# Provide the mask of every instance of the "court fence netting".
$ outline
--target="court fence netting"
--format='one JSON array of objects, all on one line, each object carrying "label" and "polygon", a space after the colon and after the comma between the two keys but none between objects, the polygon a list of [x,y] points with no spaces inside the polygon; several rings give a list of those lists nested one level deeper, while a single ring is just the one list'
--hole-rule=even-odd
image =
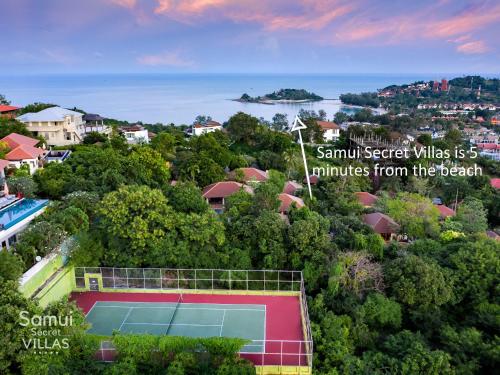
[{"label": "court fence netting", "polygon": [[[178,290],[186,294],[186,290],[239,291],[284,292],[297,292],[300,297],[301,310],[304,334],[304,340],[254,340],[244,347],[259,345],[264,350],[260,353],[241,351],[239,355],[250,360],[257,366],[303,366],[312,368],[313,354],[313,343],[302,271],[276,270],[235,270],[213,269],[179,269],[157,268],[122,268],[100,267],[75,267],[75,274],[76,287],[83,290],[86,286],[86,275],[100,276],[103,288],[116,290],[137,289]],[[110,341],[102,341],[98,356],[101,361],[113,361],[116,353]]]}]

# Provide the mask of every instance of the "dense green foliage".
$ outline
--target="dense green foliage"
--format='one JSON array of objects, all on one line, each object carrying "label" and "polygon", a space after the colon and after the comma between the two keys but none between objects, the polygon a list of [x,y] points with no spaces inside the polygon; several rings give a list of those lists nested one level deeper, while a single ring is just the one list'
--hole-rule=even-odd
[{"label": "dense green foliage", "polygon": [[[184,139],[175,128],[166,127],[150,145],[127,146],[118,136],[105,143],[77,146],[64,164],[50,164],[33,176],[34,194],[56,200],[22,234],[12,253],[2,254],[0,270],[1,300],[0,328],[7,332],[0,358],[0,369],[15,372],[22,367],[26,374],[34,373],[36,358],[18,354],[20,339],[26,332],[13,324],[18,309],[40,309],[34,303],[18,296],[13,283],[22,267],[31,265],[36,255],[45,255],[70,236],[75,238],[70,257],[73,264],[81,266],[175,267],[190,268],[274,268],[302,270],[305,278],[315,346],[314,374],[467,374],[494,373],[500,362],[499,352],[498,287],[500,279],[500,242],[486,237],[485,230],[499,224],[499,192],[490,186],[488,177],[419,179],[413,178],[381,179],[377,209],[393,217],[401,226],[400,234],[409,238],[408,242],[386,242],[362,221],[362,215],[375,209],[363,208],[356,199],[354,192],[371,190],[371,181],[365,177],[323,177],[314,188],[314,199],[303,196],[306,208],[292,208],[285,220],[277,211],[279,194],[286,179],[304,179],[300,152],[291,135],[273,129],[250,115],[239,113],[229,119],[225,131]],[[221,340],[197,340],[115,335],[113,339],[119,350],[119,360],[113,365],[96,364],[89,354],[97,347],[93,337],[74,333],[74,349],[58,359],[40,361],[42,374],[76,373],[135,374],[179,373],[248,374],[256,371],[245,362],[237,361],[234,354],[241,342]],[[226,171],[252,165],[271,172],[269,181],[255,186],[253,194],[241,191],[227,198],[225,213],[217,214],[210,209],[201,192],[205,185],[228,178]],[[389,130],[410,124],[404,117],[373,116],[368,110],[356,115],[358,121],[375,120],[382,126],[379,135],[390,137]],[[447,205],[459,201],[457,216],[442,221],[429,198],[440,196]],[[325,114],[302,112],[302,117],[311,125]],[[310,166],[322,165],[311,149],[307,148]],[[458,141],[452,132],[443,142],[442,147],[451,147]],[[306,136],[312,140],[320,134],[312,125]],[[284,119],[279,117],[274,128],[284,127]],[[15,179],[10,182],[12,187],[22,185]]]},{"label": "dense green foliage", "polygon": [[281,89],[268,94],[263,96],[251,97],[246,93],[241,96],[240,100],[247,102],[257,102],[269,100],[279,100],[302,101],[320,101],[324,98],[312,92],[309,92],[303,89]]}]

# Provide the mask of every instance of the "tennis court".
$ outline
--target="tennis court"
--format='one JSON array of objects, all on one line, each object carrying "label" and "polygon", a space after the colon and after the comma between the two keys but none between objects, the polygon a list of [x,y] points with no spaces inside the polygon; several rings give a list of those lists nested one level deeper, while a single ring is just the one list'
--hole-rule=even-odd
[{"label": "tennis court", "polygon": [[250,343],[244,347],[244,352],[255,353],[263,352],[265,339],[266,323],[266,306],[255,304],[227,304],[205,303],[186,303],[180,298],[175,302],[131,302],[109,301],[97,301],[87,314],[86,319],[91,325],[89,333],[109,336],[116,330],[124,333],[166,335],[196,337],[229,337],[261,341]]}]

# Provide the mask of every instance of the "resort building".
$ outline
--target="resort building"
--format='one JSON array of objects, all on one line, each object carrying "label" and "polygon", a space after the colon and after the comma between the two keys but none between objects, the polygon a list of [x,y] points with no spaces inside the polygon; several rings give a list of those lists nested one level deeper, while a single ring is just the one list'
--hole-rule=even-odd
[{"label": "resort building", "polygon": [[25,124],[28,129],[36,136],[43,136],[49,146],[63,146],[81,143],[83,138],[82,133],[84,123],[82,113],[65,109],[60,107],[51,107],[35,113],[27,113],[18,117],[17,120]]},{"label": "resort building", "polygon": [[250,186],[240,183],[232,181],[224,181],[211,184],[204,188],[202,195],[206,200],[212,209],[219,213],[223,211],[225,207],[225,202],[226,198],[232,195],[241,190],[253,194],[253,190]]},{"label": "resort building", "polygon": [[148,131],[141,125],[135,123],[135,125],[120,127],[118,131],[122,133],[129,144],[135,144],[148,143],[150,142],[149,135]]},{"label": "resort building", "polygon": [[9,249],[17,240],[18,234],[24,230],[33,219],[42,214],[48,204],[48,200],[32,199],[26,199],[7,194],[0,198],[0,252],[4,249]]},{"label": "resort building", "polygon": [[435,205],[435,206],[438,210],[440,214],[440,219],[444,220],[445,219],[448,217],[456,216],[455,215],[455,211],[452,209],[442,204],[438,204],[440,205]]},{"label": "resort building", "polygon": [[370,208],[374,206],[374,205],[378,199],[378,197],[374,195],[367,192],[358,192],[354,193],[358,201],[362,206],[366,208]]},{"label": "resort building", "polygon": [[286,194],[293,195],[299,190],[300,190],[304,187],[302,185],[294,181],[287,181],[285,184],[282,192]]},{"label": "resort building", "polygon": [[109,136],[111,134],[112,128],[104,124],[104,118],[97,114],[85,114],[83,117],[84,124],[83,124],[81,133],[84,136],[92,132],[95,132]]},{"label": "resort building", "polygon": [[258,183],[267,181],[269,177],[268,172],[252,167],[247,168],[240,168],[230,173],[230,178],[247,183],[253,182],[254,183]]},{"label": "resort building", "polygon": [[280,193],[282,194],[279,194],[278,198],[281,203],[279,209],[279,213],[282,214],[286,215],[294,205],[297,208],[301,208],[305,205],[302,199],[289,194],[284,193]]},{"label": "resort building", "polygon": [[317,121],[317,123],[323,131],[323,135],[324,141],[329,142],[334,142],[338,140],[340,136],[340,128],[336,123],[327,121]]},{"label": "resort building", "polygon": [[195,123],[189,130],[188,128],[187,134],[191,136],[199,136],[203,134],[209,133],[222,130],[222,125],[218,122],[210,120],[211,121],[207,121],[205,124]]},{"label": "resort building", "polygon": [[1,139],[0,142],[7,144],[10,150],[5,156],[2,164],[8,167],[20,169],[24,164],[29,167],[30,174],[33,174],[41,165],[41,161],[46,152],[44,149],[35,147],[35,145],[39,143],[39,139],[35,139],[15,133],[12,133]]},{"label": "resort building", "polygon": [[374,232],[381,235],[385,241],[389,241],[393,239],[401,227],[390,217],[386,215],[379,212],[363,215],[363,219],[364,223],[372,228]]},{"label": "resort building", "polygon": [[7,105],[0,105],[0,118],[15,118],[17,114],[17,111],[21,108],[19,107]]}]

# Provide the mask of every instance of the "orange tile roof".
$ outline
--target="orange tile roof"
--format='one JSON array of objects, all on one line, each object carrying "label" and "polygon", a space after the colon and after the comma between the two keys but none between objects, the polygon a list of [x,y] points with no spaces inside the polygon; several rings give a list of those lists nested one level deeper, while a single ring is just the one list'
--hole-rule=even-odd
[{"label": "orange tile roof", "polygon": [[245,182],[254,181],[262,182],[267,180],[269,178],[268,176],[268,172],[255,168],[250,168],[252,167],[248,168],[240,168],[240,169],[243,173]]},{"label": "orange tile roof", "polygon": [[237,182],[231,181],[222,181],[224,182],[219,182],[206,186],[203,190],[203,197],[208,199],[213,198],[224,198],[229,196],[237,192],[241,189],[249,193],[253,193],[253,189],[246,185]]},{"label": "orange tile roof", "polygon": [[284,186],[283,193],[289,194],[291,195],[295,194],[295,192],[303,187],[302,185],[294,181],[287,181]]},{"label": "orange tile roof", "polygon": [[5,157],[7,160],[14,161],[28,159],[35,159],[39,156],[45,152],[45,150],[38,148],[26,145],[22,145],[17,147],[8,153]]},{"label": "orange tile roof", "polygon": [[0,105],[0,113],[11,112],[11,111],[15,111],[17,110],[21,108],[19,107],[7,105]]},{"label": "orange tile roof", "polygon": [[8,144],[9,148],[13,149],[19,146],[23,145],[30,146],[34,146],[39,143],[39,139],[34,139],[26,136],[15,133],[11,133],[5,137],[0,140],[0,142],[5,142]]},{"label": "orange tile roof", "polygon": [[444,205],[435,205],[435,207],[439,210],[441,218],[445,218],[447,217],[454,216],[455,215],[455,211],[452,209]]},{"label": "orange tile roof", "polygon": [[376,233],[383,234],[390,234],[395,233],[399,230],[400,226],[390,217],[386,215],[379,212],[374,212],[376,213],[367,214],[363,216],[363,220],[365,224],[369,225]]},{"label": "orange tile roof", "polygon": [[354,193],[360,204],[366,207],[372,207],[378,199],[378,197],[374,195],[367,192],[357,192],[355,193]]},{"label": "orange tile roof", "polygon": [[304,203],[302,199],[285,193],[280,193],[282,194],[279,194],[278,198],[281,202],[281,204],[279,208],[279,213],[284,213],[289,212],[290,208],[294,203],[297,208],[300,208],[304,206]]},{"label": "orange tile roof", "polygon": [[322,121],[318,120],[317,123],[323,130],[336,129],[340,129],[340,128],[336,123],[328,121]]}]

